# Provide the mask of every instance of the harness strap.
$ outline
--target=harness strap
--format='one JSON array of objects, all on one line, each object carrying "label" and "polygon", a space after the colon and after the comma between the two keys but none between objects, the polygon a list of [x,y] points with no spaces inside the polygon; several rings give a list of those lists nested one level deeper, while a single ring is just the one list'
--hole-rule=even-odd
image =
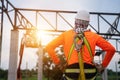
[{"label": "harness strap", "polygon": [[[81,34],[80,36],[76,35],[74,39],[74,43],[72,44],[68,57],[67,61],[68,59],[68,62],[70,58],[73,50],[74,48],[75,47],[78,52],[79,65],[80,67],[79,72],[80,74],[78,80],[85,80],[84,67],[82,57],[82,53],[81,55],[80,48],[81,48],[83,44],[83,39],[82,42],[82,43],[78,44],[78,45],[75,43],[79,42],[77,41],[83,37]],[[83,52],[83,51],[82,50],[82,52]]]},{"label": "harness strap", "polygon": [[90,45],[88,41],[84,35],[84,33],[79,34],[77,35],[82,39],[83,39],[84,44],[86,45],[90,55],[90,56],[93,61],[93,57]]},{"label": "harness strap", "polygon": [[[80,72],[78,80],[85,80],[84,68],[82,56],[83,57],[82,55],[83,53],[83,41],[84,43],[83,39],[83,35],[81,34],[77,34],[74,38],[74,42],[75,48],[78,53],[79,67],[80,67],[79,72]],[[78,40],[81,40],[81,43],[78,43]]]},{"label": "harness strap", "polygon": [[[80,70],[79,68],[80,75],[78,80],[85,80],[84,67],[82,59],[82,53],[79,51],[78,50],[80,50],[83,46],[83,44],[79,44],[81,45],[78,45],[77,51],[78,51],[78,58],[79,56],[78,60],[79,58],[79,62]],[[83,33],[79,34],[77,34],[77,38],[76,36],[75,41],[76,43],[78,40],[82,40],[85,44],[87,47],[89,52],[92,59],[93,61],[93,58],[91,48],[88,42]],[[73,43],[71,47],[70,52],[69,52],[67,60],[69,61],[70,58],[73,51],[74,47],[76,47],[75,43]],[[83,52],[83,51],[82,50],[82,52]]]},{"label": "harness strap", "polygon": [[87,47],[88,50],[91,58],[93,62],[93,57],[90,45],[87,40],[86,37],[83,37],[84,42]]},{"label": "harness strap", "polygon": [[67,61],[69,61],[70,58],[73,50],[75,46],[76,45],[72,44],[70,51],[68,55]]},{"label": "harness strap", "polygon": [[[85,74],[84,74],[84,65],[83,65],[82,53],[80,53],[80,51],[78,52],[79,66],[80,66],[80,69],[79,69],[80,74],[78,80],[85,80]],[[82,51],[82,52],[84,52]]]}]

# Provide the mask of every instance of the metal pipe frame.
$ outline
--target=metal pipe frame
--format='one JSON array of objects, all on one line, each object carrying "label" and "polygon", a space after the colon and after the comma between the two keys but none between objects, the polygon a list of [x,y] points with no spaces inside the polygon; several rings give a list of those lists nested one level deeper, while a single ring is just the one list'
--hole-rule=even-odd
[{"label": "metal pipe frame", "polygon": [[[40,16],[46,23],[47,24],[53,29],[45,29],[46,31],[53,32],[63,32],[66,30],[60,30],[58,27],[59,20],[57,19],[61,18],[70,28],[73,28],[73,26],[66,18],[63,14],[72,14],[74,15],[78,12],[74,11],[70,11],[54,10],[50,10],[34,9],[26,9],[13,7],[15,6],[13,5],[7,0],[1,0],[1,1],[3,5],[1,9],[2,9],[3,13],[0,15],[4,18],[3,14],[5,13],[7,15],[8,19],[10,22],[14,30],[25,30],[34,29],[38,28],[36,27],[38,24],[38,20]],[[120,17],[120,13],[112,13],[96,12],[90,12],[90,16],[97,16],[97,25],[95,27],[91,24],[89,24],[89,27],[94,31],[99,34],[103,36],[104,38],[108,40],[112,40],[116,41],[117,45],[119,45],[120,45],[119,40],[120,42],[120,30],[118,30],[118,27],[120,27],[120,20],[119,22]],[[25,17],[24,13],[28,13],[26,12],[35,12],[35,20],[36,24],[34,26],[33,24],[30,20]],[[45,17],[47,16],[42,13],[54,13],[55,15],[55,25],[52,24],[48,18]],[[105,27],[101,27],[101,23],[100,25],[101,20],[105,22],[108,26],[109,27],[107,31],[103,32],[101,32],[101,29]],[[106,18],[106,16],[115,16],[115,18],[113,22],[114,23],[109,22]],[[13,16],[9,14],[12,12],[14,14],[14,18],[12,18]],[[1,24],[3,23],[3,19],[1,19]],[[1,29],[3,26],[5,25],[1,25]],[[120,52],[119,50],[115,52]],[[2,2],[5,1],[4,3]],[[116,46],[118,47],[120,46]],[[4,4],[5,3],[7,4]]]}]

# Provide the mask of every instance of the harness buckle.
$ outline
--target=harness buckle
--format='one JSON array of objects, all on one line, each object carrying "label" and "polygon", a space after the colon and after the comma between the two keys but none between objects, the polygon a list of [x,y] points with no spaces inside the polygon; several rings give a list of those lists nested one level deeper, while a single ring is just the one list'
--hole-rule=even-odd
[{"label": "harness buckle", "polygon": [[[74,39],[75,49],[78,53],[79,52],[81,48],[84,43],[83,38],[84,36],[82,34],[78,34],[76,35],[75,35]],[[80,44],[79,42],[78,44],[78,40],[81,40]]]}]

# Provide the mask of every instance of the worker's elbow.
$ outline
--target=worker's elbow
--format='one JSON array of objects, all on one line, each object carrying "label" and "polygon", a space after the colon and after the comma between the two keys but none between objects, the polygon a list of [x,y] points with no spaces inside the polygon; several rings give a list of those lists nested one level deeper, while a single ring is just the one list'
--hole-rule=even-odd
[{"label": "worker's elbow", "polygon": [[56,49],[51,45],[50,44],[45,47],[46,52],[50,53],[54,51]]},{"label": "worker's elbow", "polygon": [[114,54],[116,50],[114,47],[111,47],[110,50],[112,54]]},{"label": "worker's elbow", "polygon": [[45,48],[46,51],[49,52],[50,48],[51,47],[47,45]]}]

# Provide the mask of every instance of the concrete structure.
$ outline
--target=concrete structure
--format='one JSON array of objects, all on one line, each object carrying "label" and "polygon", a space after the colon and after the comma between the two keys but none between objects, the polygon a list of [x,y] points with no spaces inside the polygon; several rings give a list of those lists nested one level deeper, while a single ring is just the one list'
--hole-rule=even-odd
[{"label": "concrete structure", "polygon": [[19,31],[17,30],[11,30],[11,36],[10,47],[10,51],[9,64],[8,76],[8,80],[16,80],[17,78],[17,69],[18,55],[18,49],[19,35]]},{"label": "concrete structure", "polygon": [[38,80],[42,80],[42,76],[43,66],[43,50],[42,45],[40,48],[39,46],[38,53]]}]

